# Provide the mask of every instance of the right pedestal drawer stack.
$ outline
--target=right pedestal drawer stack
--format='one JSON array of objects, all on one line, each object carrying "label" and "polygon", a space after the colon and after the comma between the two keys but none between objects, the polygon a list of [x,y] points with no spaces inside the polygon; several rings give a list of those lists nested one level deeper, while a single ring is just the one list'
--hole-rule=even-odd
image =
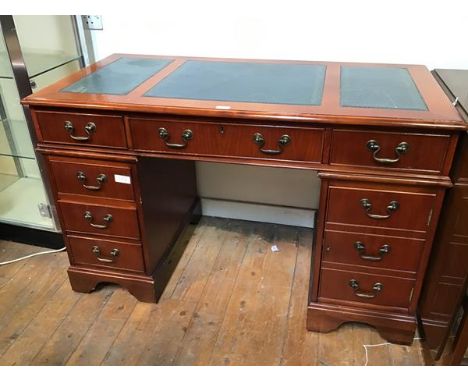
[{"label": "right pedestal drawer stack", "polygon": [[[309,330],[330,331],[348,321],[366,322],[377,328],[382,336],[393,342],[408,343],[412,341],[416,325],[415,313],[437,221],[446,187],[450,185],[446,173],[453,155],[451,134],[422,134],[351,129],[333,131],[331,135],[332,142],[329,160],[331,167],[336,166],[337,172],[320,173],[322,180],[321,207],[317,226],[311,286],[308,311],[308,326]],[[344,173],[348,167],[353,169],[353,174]],[[362,174],[356,174],[357,166]],[[366,175],[371,169],[374,175]]]},{"label": "right pedestal drawer stack", "polygon": [[322,250],[322,261],[320,274],[319,301],[347,304],[372,304],[377,310],[390,308],[407,312],[414,294],[415,284],[433,213],[437,193],[424,188],[386,185],[385,189],[379,189],[380,184],[343,182],[331,181],[328,187],[328,205],[325,223]]}]

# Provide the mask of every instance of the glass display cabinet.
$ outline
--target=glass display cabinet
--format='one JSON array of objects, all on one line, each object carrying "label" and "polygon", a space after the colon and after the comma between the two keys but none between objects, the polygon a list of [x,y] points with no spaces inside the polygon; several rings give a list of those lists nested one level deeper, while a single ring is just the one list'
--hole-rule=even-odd
[{"label": "glass display cabinet", "polygon": [[60,230],[54,208],[50,204],[49,192],[42,179],[42,167],[35,154],[34,147],[35,137],[29,113],[20,103],[20,99],[60,79],[84,66],[84,60],[78,37],[77,26],[74,16],[0,16],[0,182],[0,223],[55,232]]}]

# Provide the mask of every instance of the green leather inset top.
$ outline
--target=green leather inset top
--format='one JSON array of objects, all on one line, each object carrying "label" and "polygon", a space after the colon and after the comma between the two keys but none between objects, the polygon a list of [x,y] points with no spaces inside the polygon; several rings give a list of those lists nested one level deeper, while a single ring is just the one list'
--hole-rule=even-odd
[{"label": "green leather inset top", "polygon": [[61,90],[63,92],[86,93],[125,95],[173,61],[169,59],[148,59],[123,57],[99,69],[95,72],[85,77],[73,84]]},{"label": "green leather inset top", "polygon": [[427,110],[427,107],[407,69],[395,67],[371,67],[349,66],[341,66],[341,106],[348,107],[376,108],[395,109]]},{"label": "green leather inset top", "polygon": [[150,97],[208,100],[299,105],[321,105],[326,66],[318,64],[270,63],[235,62],[189,60],[167,77],[162,80],[145,94]]}]

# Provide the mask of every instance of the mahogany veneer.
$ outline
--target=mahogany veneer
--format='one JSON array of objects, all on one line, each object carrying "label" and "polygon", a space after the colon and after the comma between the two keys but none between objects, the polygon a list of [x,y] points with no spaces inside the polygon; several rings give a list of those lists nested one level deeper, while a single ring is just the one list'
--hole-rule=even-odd
[{"label": "mahogany veneer", "polygon": [[[197,155],[222,156],[245,158],[249,157],[270,159],[272,155],[276,155],[283,160],[320,163],[322,158],[324,128],[294,128],[287,126],[282,127],[273,125],[218,123],[205,123],[185,121],[137,119],[131,118],[129,122],[133,148],[136,150],[184,155],[190,154]],[[277,154],[265,153],[259,150],[259,145],[254,142],[255,133],[261,134],[265,141],[264,150],[278,150],[278,142],[283,135],[288,135],[291,141],[283,147],[281,153]],[[166,128],[170,136],[170,142],[178,144],[185,143],[181,138],[184,131],[188,129],[194,134],[185,147],[168,147],[159,135],[159,128]]]},{"label": "mahogany veneer", "polygon": [[[74,291],[89,292],[102,282],[118,283],[142,301],[157,301],[170,275],[164,260],[184,226],[200,213],[196,187],[195,160],[268,166],[316,169],[322,178],[321,195],[312,265],[307,324],[308,330],[329,331],[348,321],[358,321],[373,325],[390,341],[410,343],[414,335],[416,309],[445,191],[451,184],[449,174],[458,138],[467,127],[425,67],[413,65],[330,63],[114,55],[22,100],[31,109],[38,137],[38,150],[46,159],[70,258],[69,276]],[[115,94],[115,80],[112,84],[113,92],[86,93],[87,76],[113,63],[125,64],[122,60],[164,60],[163,68],[121,94]],[[231,73],[221,87],[209,89],[195,77],[209,73],[193,72],[176,91],[200,91],[199,97],[150,96],[154,86],[170,87],[171,76],[190,61],[200,67],[220,62],[241,64],[231,68],[253,68],[262,75],[248,78],[256,84],[245,83],[245,72]],[[373,85],[377,95],[382,89],[384,97],[373,96],[366,102],[381,102],[377,106],[361,107],[366,93],[361,90],[358,106],[342,106],[340,88],[342,68],[362,70],[385,76],[392,73],[411,80],[396,90],[378,88],[394,84]],[[272,81],[283,81],[278,75],[268,78],[269,70],[283,69],[293,63],[286,76],[310,66],[323,75],[320,101],[303,93],[310,78],[284,84],[296,83],[299,90],[284,97],[279,93],[271,94]],[[84,78],[79,92],[72,92],[70,86]],[[202,93],[214,91],[222,99],[214,99]],[[278,103],[258,102],[256,99],[279,99]],[[303,94],[297,105],[291,99]],[[224,77],[209,77],[214,83]],[[92,86],[107,86],[104,80]]]},{"label": "mahogany veneer", "polygon": [[106,240],[100,237],[98,242],[95,238],[90,238],[68,235],[68,242],[71,249],[71,254],[73,257],[73,264],[82,265],[88,265],[100,267],[109,267],[116,269],[140,272],[145,271],[141,245],[133,242],[129,242],[113,240]]},{"label": "mahogany veneer", "polygon": [[[49,164],[59,195],[74,194],[111,198],[133,201],[135,198],[131,179],[135,179],[134,172],[131,165],[124,163],[116,163],[101,161],[82,159],[65,159],[61,157],[49,156]],[[123,176],[126,183],[119,181]]]},{"label": "mahogany veneer", "polygon": [[[369,167],[392,168],[407,171],[432,173],[436,174],[443,173],[446,160],[451,160],[447,156],[451,138],[449,134],[426,134],[391,132],[380,132],[365,130],[341,130],[337,129],[332,131],[332,140],[330,160],[330,164]],[[401,143],[405,142],[409,145],[406,153],[400,155],[400,159],[394,163],[380,163],[373,159],[374,153],[368,149],[367,144],[371,140],[375,140],[377,144],[381,147],[379,151],[376,155],[377,158],[382,157],[393,159],[399,158],[394,149]],[[427,152],[432,152],[432,155],[428,156]]]},{"label": "mahogany veneer", "polygon": [[[41,140],[45,142],[67,144],[75,144],[78,142],[70,136],[82,137],[86,139],[79,141],[82,146],[99,146],[117,148],[127,148],[127,143],[124,128],[123,119],[121,116],[109,115],[87,114],[67,113],[44,111],[36,113],[37,128],[38,134]],[[95,127],[88,131],[86,128],[90,124]],[[69,126],[72,130],[67,130],[64,126]]]},{"label": "mahogany veneer", "polygon": [[421,256],[425,245],[425,239],[400,237],[380,234],[380,235],[328,230],[326,229],[324,233],[324,239],[322,259],[323,263],[338,263],[377,268],[391,269],[411,273],[416,273],[419,265]]},{"label": "mahogany veneer", "polygon": [[407,307],[412,298],[414,287],[414,279],[399,278],[382,275],[378,273],[367,273],[328,268],[328,264],[322,267],[320,275],[321,280],[320,284],[318,301],[328,303],[333,302],[340,305],[366,305],[373,304],[372,309],[384,309],[389,306],[396,309]]}]

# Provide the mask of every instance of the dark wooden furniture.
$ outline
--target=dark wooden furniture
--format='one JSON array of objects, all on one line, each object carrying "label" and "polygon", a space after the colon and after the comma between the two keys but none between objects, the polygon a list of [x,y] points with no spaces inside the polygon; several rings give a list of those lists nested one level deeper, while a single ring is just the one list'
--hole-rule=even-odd
[{"label": "dark wooden furniture", "polygon": [[194,160],[318,170],[322,183],[309,297],[307,326],[309,330],[330,331],[350,320],[374,325],[390,342],[411,343],[416,325],[416,309],[445,192],[452,184],[449,175],[458,138],[467,127],[427,69],[423,66],[279,61],[239,60],[113,55],[22,101],[32,112],[39,142],[38,150],[46,159],[70,258],[69,276],[74,290],[88,292],[102,282],[119,283],[142,301],[157,301],[166,279],[164,259],[181,230],[198,208]]},{"label": "dark wooden furniture", "polygon": [[[420,322],[424,333],[426,346],[435,351],[435,359],[439,359],[443,352],[453,326],[466,294],[468,271],[468,134],[463,134],[459,142],[451,175],[454,186],[447,192],[440,224],[437,233],[430,264],[427,274],[420,304]],[[435,70],[433,74],[453,102],[457,99],[456,106],[464,119],[468,122],[468,71],[460,70]],[[464,335],[466,348],[467,327],[465,322],[465,328],[459,330],[459,341],[460,347]]]}]

